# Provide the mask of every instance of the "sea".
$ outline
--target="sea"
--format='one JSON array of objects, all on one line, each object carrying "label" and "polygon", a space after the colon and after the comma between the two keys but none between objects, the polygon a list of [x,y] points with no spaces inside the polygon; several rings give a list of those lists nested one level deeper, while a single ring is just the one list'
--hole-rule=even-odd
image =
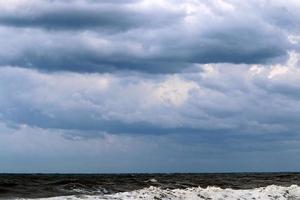
[{"label": "sea", "polygon": [[174,174],[0,174],[0,199],[17,199],[21,200],[30,199],[57,200],[82,200],[80,199],[90,200],[94,199],[101,200],[138,200],[142,199],[147,200],[181,200],[185,199],[196,200],[300,200],[300,173],[216,173],[194,174],[184,174],[176,173]]}]

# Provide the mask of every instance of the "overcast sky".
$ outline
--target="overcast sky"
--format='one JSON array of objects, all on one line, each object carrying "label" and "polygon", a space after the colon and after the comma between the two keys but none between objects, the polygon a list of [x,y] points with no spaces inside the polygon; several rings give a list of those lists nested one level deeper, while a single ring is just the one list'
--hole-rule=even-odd
[{"label": "overcast sky", "polygon": [[300,167],[300,1],[294,0],[149,0],[0,0],[0,172],[198,172],[253,171],[298,171]]}]

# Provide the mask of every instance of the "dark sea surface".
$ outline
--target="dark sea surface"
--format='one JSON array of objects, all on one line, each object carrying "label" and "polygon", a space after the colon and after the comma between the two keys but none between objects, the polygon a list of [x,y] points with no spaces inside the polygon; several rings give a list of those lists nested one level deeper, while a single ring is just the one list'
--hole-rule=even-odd
[{"label": "dark sea surface", "polygon": [[226,173],[222,174],[87,174],[13,174],[0,174],[0,198],[3,199],[26,198],[38,198],[62,196],[77,195],[94,195],[113,194],[119,192],[125,192],[137,190],[154,186],[163,189],[184,189],[194,187],[200,187],[204,188],[208,186],[216,186],[221,188],[244,189],[251,189],[261,187],[265,187],[271,185],[275,185],[288,187],[292,185],[300,185],[300,173]]}]

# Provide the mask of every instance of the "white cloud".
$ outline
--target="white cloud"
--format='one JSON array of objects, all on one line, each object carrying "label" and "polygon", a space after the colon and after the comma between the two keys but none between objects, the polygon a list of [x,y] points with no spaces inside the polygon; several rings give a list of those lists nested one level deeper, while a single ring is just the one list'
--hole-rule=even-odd
[{"label": "white cloud", "polygon": [[190,81],[185,81],[181,79],[177,76],[174,76],[169,78],[162,83],[158,85],[154,92],[154,94],[162,104],[179,106],[183,104],[187,101],[190,96],[189,92],[192,90],[199,90],[199,86],[195,83]]}]

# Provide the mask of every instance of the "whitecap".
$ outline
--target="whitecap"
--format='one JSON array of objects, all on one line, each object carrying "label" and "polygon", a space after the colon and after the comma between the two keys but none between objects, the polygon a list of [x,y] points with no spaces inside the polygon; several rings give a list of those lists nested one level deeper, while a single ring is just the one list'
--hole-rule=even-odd
[{"label": "whitecap", "polygon": [[201,187],[182,189],[163,189],[156,187],[151,186],[151,187],[129,192],[125,192],[108,195],[102,195],[94,196],[90,195],[78,196],[56,197],[44,199],[42,200],[79,200],[83,199],[88,200],[136,200],[140,199],[149,200],[235,200],[239,199],[246,200],[300,200],[300,187],[296,185],[293,185],[289,187],[278,186],[274,185],[270,185],[270,186],[252,189],[242,190],[229,189],[224,189],[217,187],[213,187],[201,188]]}]

